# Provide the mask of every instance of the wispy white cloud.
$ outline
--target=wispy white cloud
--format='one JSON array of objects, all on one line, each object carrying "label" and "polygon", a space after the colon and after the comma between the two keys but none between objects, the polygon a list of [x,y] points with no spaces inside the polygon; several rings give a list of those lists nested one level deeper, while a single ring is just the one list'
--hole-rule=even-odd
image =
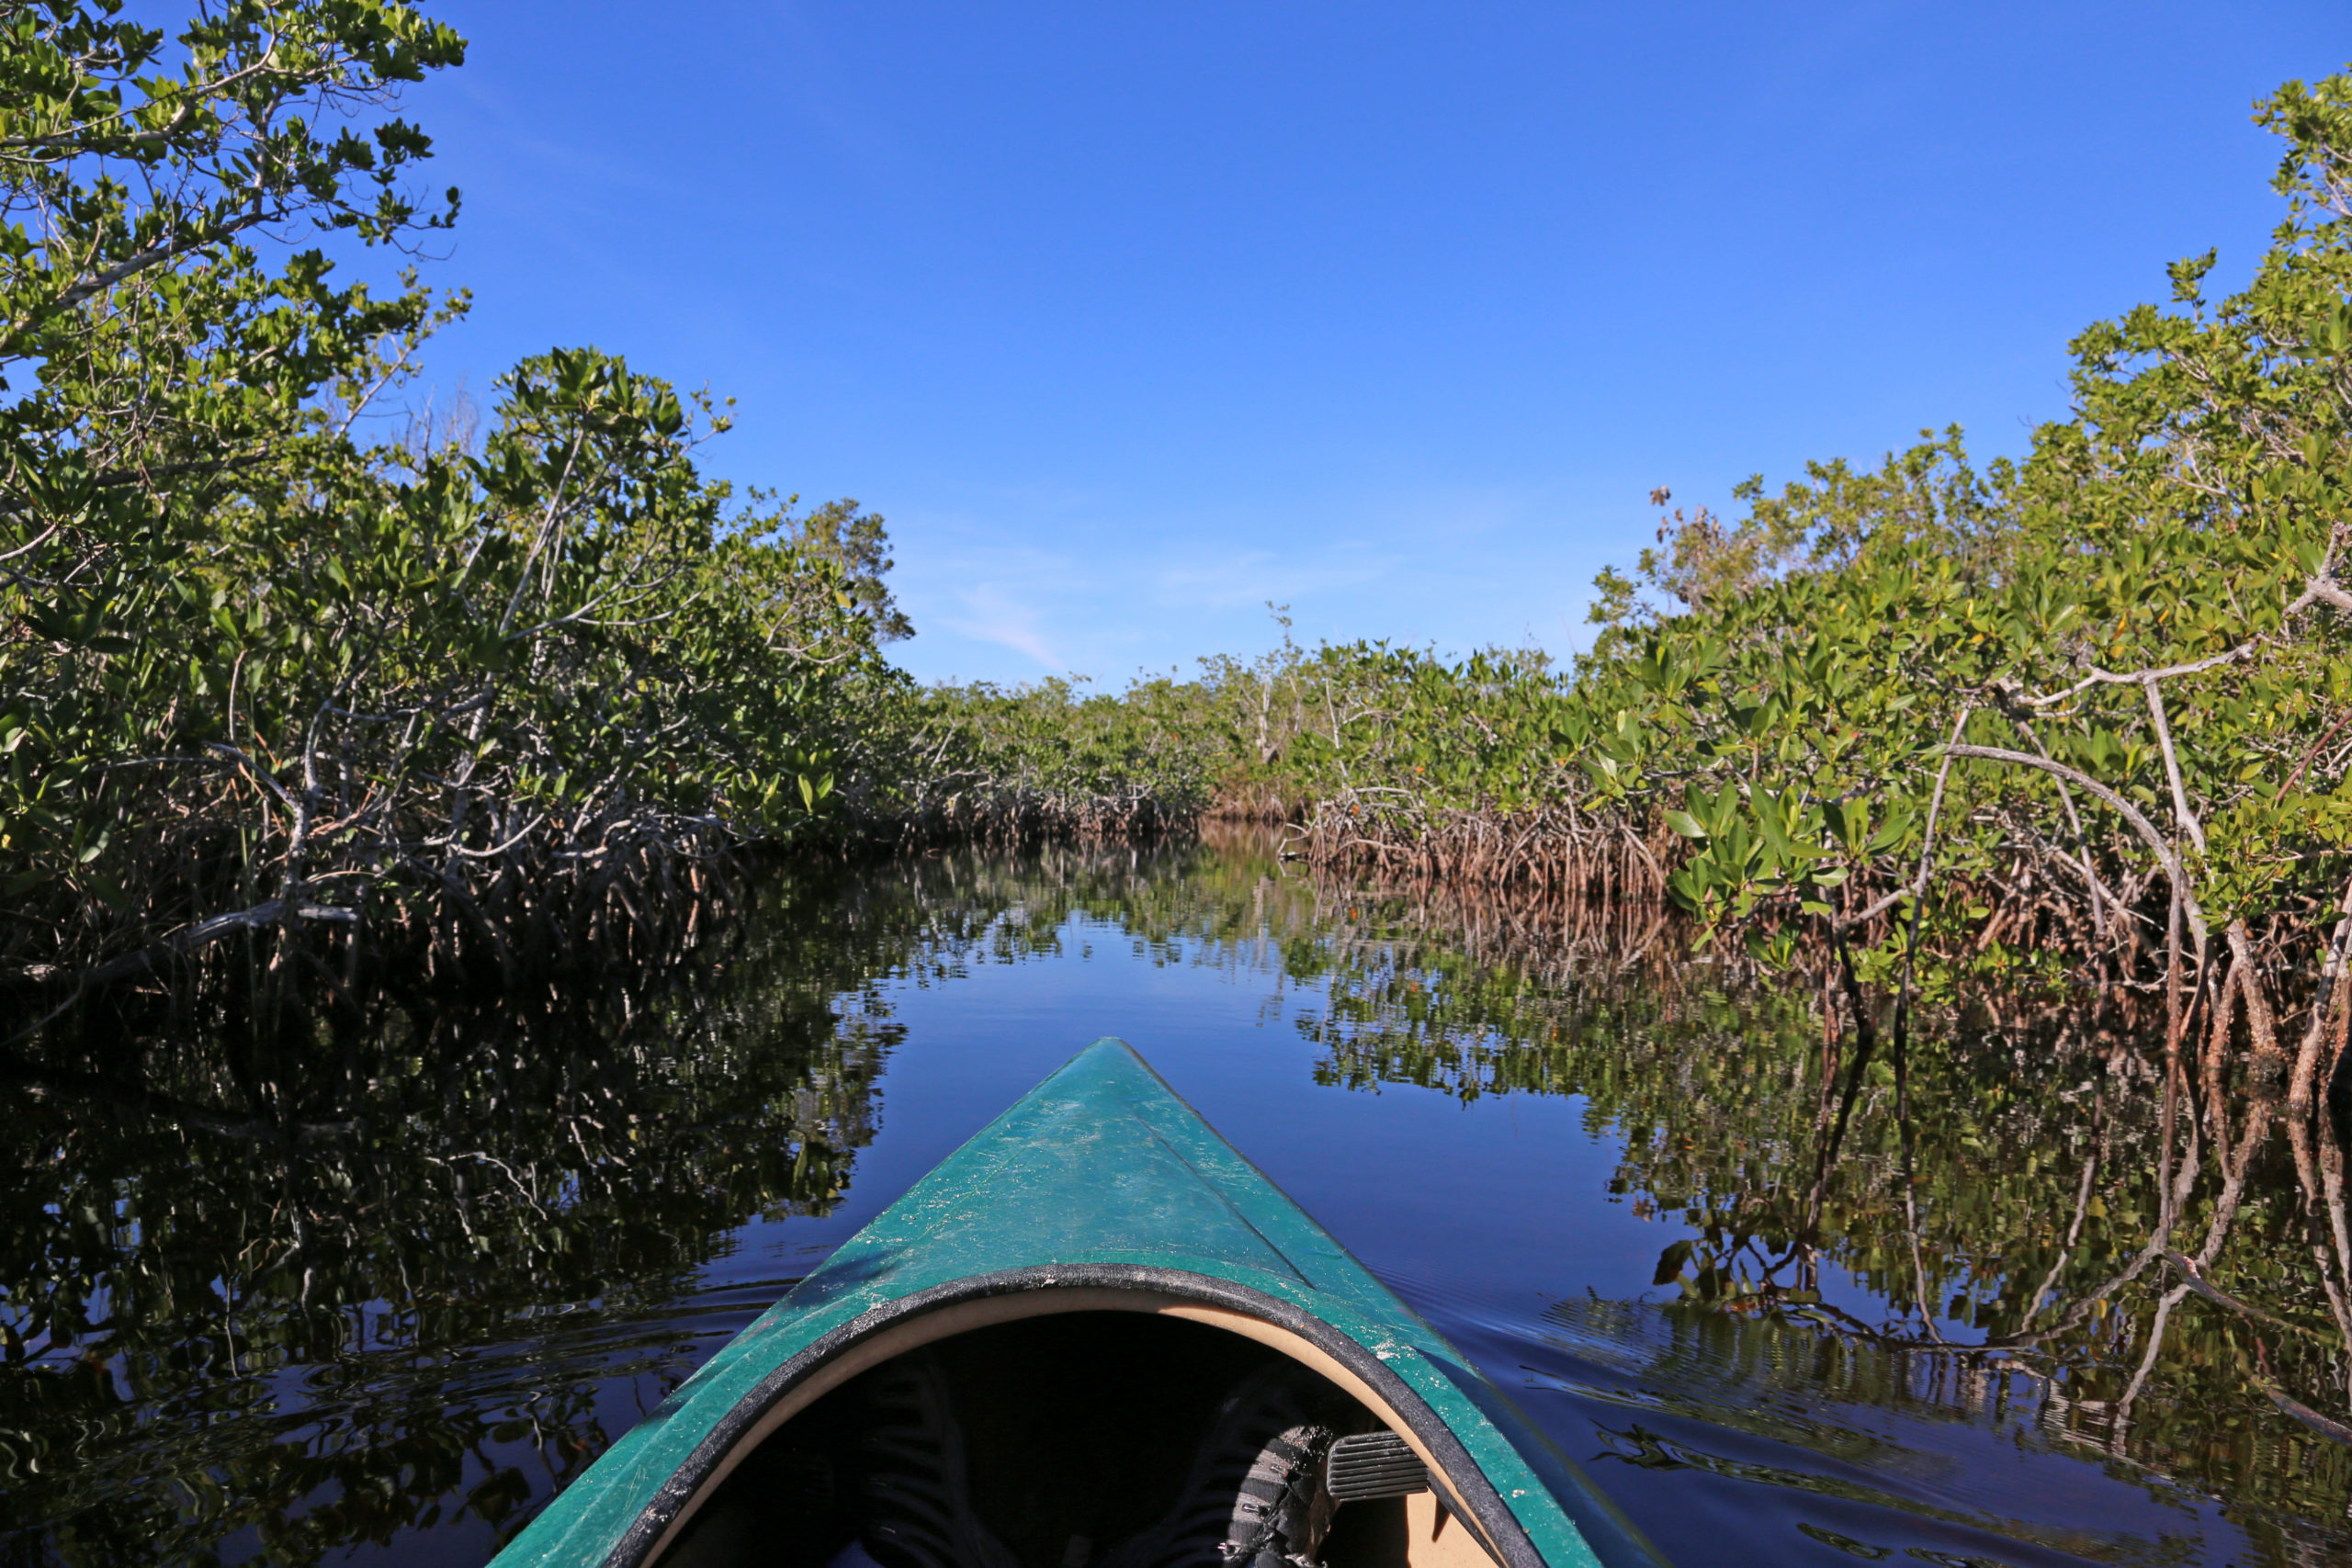
[{"label": "wispy white cloud", "polygon": [[938,625],[972,640],[1007,647],[1030,658],[1049,672],[1059,673],[1069,669],[1041,631],[1039,612],[1033,606],[1013,601],[994,584],[981,583],[956,595],[967,613],[963,616],[938,616]]},{"label": "wispy white cloud", "polygon": [[898,592],[920,634],[899,656],[923,675],[1018,680],[1080,671],[1114,685],[1138,670],[1183,671],[1207,653],[1252,653],[1279,637],[1262,605],[1288,605],[1300,640],[1374,637],[1460,651],[1527,637],[1556,648],[1579,646],[1580,587],[1594,568],[1564,557],[1556,518],[1576,509],[1577,498],[1501,486],[1464,486],[1330,500],[1303,512],[1207,504],[1157,517],[1118,496],[1091,496],[1079,488],[1037,484],[949,507],[900,509]]}]

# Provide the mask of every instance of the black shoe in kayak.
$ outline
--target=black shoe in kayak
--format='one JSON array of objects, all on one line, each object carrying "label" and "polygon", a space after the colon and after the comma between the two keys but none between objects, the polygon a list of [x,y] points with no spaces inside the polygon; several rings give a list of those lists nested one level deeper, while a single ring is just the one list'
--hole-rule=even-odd
[{"label": "black shoe in kayak", "polygon": [[1103,1568],[1313,1568],[1335,1506],[1324,1485],[1324,1459],[1336,1434],[1310,1417],[1301,1398],[1302,1378],[1297,1369],[1283,1363],[1269,1366],[1245,1379],[1221,1405],[1174,1506],[1161,1519],[1122,1544],[1107,1558]]}]

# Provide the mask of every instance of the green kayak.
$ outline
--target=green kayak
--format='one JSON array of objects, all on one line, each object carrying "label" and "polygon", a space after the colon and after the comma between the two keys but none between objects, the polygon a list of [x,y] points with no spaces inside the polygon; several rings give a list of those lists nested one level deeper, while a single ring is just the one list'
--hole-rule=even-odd
[{"label": "green kayak", "polygon": [[[1482,1375],[1208,1125],[1125,1043],[1106,1039],[1084,1050],[943,1162],[714,1357],[557,1497],[496,1559],[492,1568],[1174,1568],[1319,1562],[1330,1568],[1658,1568],[1659,1558],[1582,1473]],[[1239,1436],[1265,1517],[1251,1541],[1228,1540],[1217,1454]],[[1244,1418],[1260,1408],[1298,1412],[1261,1418],[1283,1435],[1260,1441]]]}]

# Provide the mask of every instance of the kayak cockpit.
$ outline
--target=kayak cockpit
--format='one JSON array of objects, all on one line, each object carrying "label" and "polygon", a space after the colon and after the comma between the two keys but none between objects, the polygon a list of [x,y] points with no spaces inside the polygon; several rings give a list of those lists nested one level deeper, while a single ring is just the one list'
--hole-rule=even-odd
[{"label": "kayak cockpit", "polygon": [[1272,1568],[1300,1550],[1329,1568],[1496,1568],[1423,1444],[1361,1377],[1289,1329],[1222,1308],[1136,1291],[1046,1291],[971,1301],[905,1319],[846,1349],[745,1429],[680,1507],[650,1558],[664,1568]]}]

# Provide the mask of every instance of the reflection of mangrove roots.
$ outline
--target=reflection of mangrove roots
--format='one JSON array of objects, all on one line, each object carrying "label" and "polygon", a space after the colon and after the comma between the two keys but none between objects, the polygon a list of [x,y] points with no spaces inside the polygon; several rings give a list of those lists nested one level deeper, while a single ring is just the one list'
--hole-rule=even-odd
[{"label": "reflection of mangrove roots", "polygon": [[2312,1430],[2340,1443],[2352,1447],[2352,1427],[2322,1414],[2295,1399],[2278,1385],[2269,1374],[2267,1347],[2257,1338],[2256,1347],[2260,1371],[2246,1369],[2245,1373],[2249,1382],[2283,1413]]}]

